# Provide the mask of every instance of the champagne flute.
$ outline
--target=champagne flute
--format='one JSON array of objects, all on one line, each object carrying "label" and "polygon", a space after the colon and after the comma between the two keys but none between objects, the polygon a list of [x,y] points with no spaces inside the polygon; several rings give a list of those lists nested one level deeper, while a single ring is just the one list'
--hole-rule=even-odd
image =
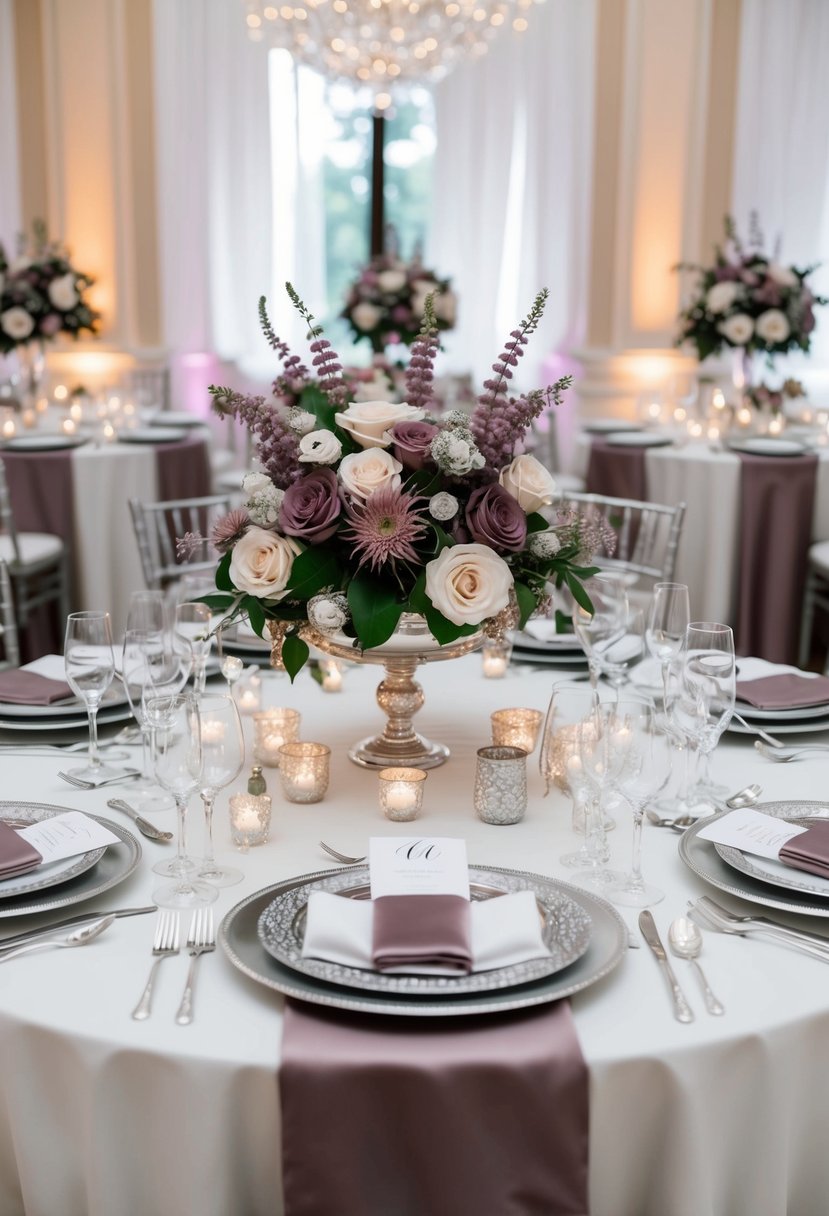
[{"label": "champagne flute", "polygon": [[140,590],[131,593],[128,609],[126,631],[141,631],[149,633],[162,633],[165,628],[165,604],[164,593],[159,590]]},{"label": "champagne flute", "polygon": [[72,690],[86,704],[89,727],[89,745],[88,762],[85,766],[69,769],[68,774],[94,783],[119,776],[121,770],[102,763],[98,749],[97,730],[97,715],[102,698],[112,682],[114,670],[110,613],[95,610],[73,613],[67,617],[64,651],[64,660],[67,680]]},{"label": "champagne flute", "polygon": [[125,634],[122,653],[122,678],[130,706],[140,731],[142,746],[142,776],[132,784],[131,798],[137,809],[144,813],[170,810],[173,804],[173,798],[161,789],[150,775],[149,762],[151,743],[151,724],[146,708],[147,694],[153,695],[157,691],[154,677],[159,670],[159,657],[164,651],[164,639],[162,633],[130,628]]},{"label": "champagne flute", "polygon": [[689,590],[687,585],[670,582],[660,582],[655,585],[649,609],[646,632],[646,644],[651,655],[660,663],[663,686],[664,707],[666,718],[670,720],[669,701],[669,679],[671,663],[679,655],[685,640],[685,632],[690,621]]},{"label": "champagne flute", "polygon": [[232,885],[242,880],[244,874],[238,869],[217,863],[214,858],[213,839],[213,816],[215,799],[218,792],[233,782],[242,770],[245,754],[245,747],[241,721],[232,695],[211,695],[200,698],[200,710],[203,762],[200,791],[205,813],[206,841],[205,854],[197,876],[219,887]]},{"label": "champagne flute", "polygon": [[202,603],[189,602],[180,604],[176,607],[174,629],[176,636],[189,646],[193,664],[193,689],[196,696],[200,697],[204,691],[206,675],[206,666],[212,645],[212,639],[210,635],[211,613],[209,606]]},{"label": "champagne flute", "polygon": [[695,744],[698,756],[698,777],[690,796],[716,805],[727,792],[727,787],[714,784],[710,772],[711,756],[721,736],[731,719],[736,693],[736,671],[733,634],[729,626],[714,622],[691,622],[686,631],[680,689],[675,702],[675,711],[681,729]]},{"label": "champagne flute", "polygon": [[[541,774],[545,781],[545,796],[549,792],[551,781],[571,796],[573,831],[580,833],[585,831],[587,815],[588,788],[585,782],[578,753],[578,732],[584,722],[591,722],[599,700],[595,690],[582,684],[563,681],[554,684],[542,735],[539,763]],[[575,853],[565,854],[560,860],[567,865],[583,865],[589,860],[586,848],[583,844]]]},{"label": "champagne flute", "polygon": [[190,908],[211,903],[218,897],[218,888],[191,878],[196,865],[186,854],[186,819],[190,799],[199,787],[202,778],[203,762],[200,715],[196,699],[191,694],[150,698],[147,702],[147,710],[152,726],[152,750],[154,771],[159,783],[174,796],[178,815],[177,855],[173,861],[158,863],[152,867],[155,872],[175,879],[154,889],[153,898],[160,907]]}]

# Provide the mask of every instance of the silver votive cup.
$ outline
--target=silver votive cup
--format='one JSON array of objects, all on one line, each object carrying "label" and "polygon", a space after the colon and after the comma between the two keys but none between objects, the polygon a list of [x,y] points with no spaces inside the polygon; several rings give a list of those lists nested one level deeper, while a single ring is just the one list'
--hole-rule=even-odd
[{"label": "silver votive cup", "polygon": [[271,798],[268,794],[256,795],[241,793],[232,796],[229,801],[231,837],[233,842],[238,848],[243,849],[264,844],[269,838],[271,815]]},{"label": "silver votive cup", "polygon": [[482,659],[482,668],[484,677],[493,679],[505,677],[508,671],[512,650],[512,642],[505,638],[498,640],[485,638],[481,649]]},{"label": "silver votive cup", "polygon": [[491,746],[478,749],[474,793],[474,804],[477,815],[485,823],[500,825],[515,824],[523,818],[527,805],[527,780],[526,767],[527,753],[519,748],[504,746]]},{"label": "silver votive cup", "polygon": [[379,785],[379,801],[384,814],[389,820],[404,822],[417,818],[422,808],[424,785],[427,775],[425,771],[415,768],[391,767],[382,770],[378,773]]},{"label": "silver votive cup", "polygon": [[300,727],[300,715],[298,711],[287,708],[273,708],[253,714],[254,732],[254,757],[260,763],[268,767],[280,767],[280,750],[283,745],[298,739]]},{"label": "silver votive cup", "polygon": [[284,794],[287,800],[296,803],[311,803],[321,801],[328,789],[330,761],[330,748],[323,744],[311,742],[289,742],[284,744],[280,750],[280,775]]},{"label": "silver votive cup", "polygon": [[507,746],[520,748],[529,755],[533,752],[537,743],[543,715],[541,711],[521,708],[507,708],[492,712],[491,718],[492,743],[496,746]]}]

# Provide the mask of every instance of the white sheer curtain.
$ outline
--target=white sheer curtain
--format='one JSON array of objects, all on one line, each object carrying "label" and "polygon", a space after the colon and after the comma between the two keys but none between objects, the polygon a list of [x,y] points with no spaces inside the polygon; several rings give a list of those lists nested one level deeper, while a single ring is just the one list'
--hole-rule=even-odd
[{"label": "white sheer curtain", "polygon": [[437,145],[434,176],[435,204],[428,246],[428,261],[442,274],[451,275],[460,298],[458,327],[446,340],[449,361],[456,370],[472,370],[477,380],[486,374],[512,328],[526,313],[538,289],[547,285],[551,295],[540,332],[521,367],[521,383],[528,383],[544,355],[579,344],[584,322],[590,206],[595,5],[592,0],[550,0],[529,12],[529,30],[519,37],[505,32],[483,60],[460,65],[436,90]]},{"label": "white sheer curtain", "polygon": [[0,241],[13,256],[15,248],[15,240],[20,228],[20,187],[18,165],[17,115],[14,22],[14,0],[0,0],[0,163],[3,167],[0,177]]},{"label": "white sheer curtain", "polygon": [[[820,294],[829,295],[829,58],[829,4],[824,0],[752,0],[742,5],[740,58],[733,186],[733,210],[741,231],[747,231],[749,213],[757,211],[769,252],[779,240],[781,260],[800,266],[823,262],[813,281]],[[805,379],[813,400],[829,403],[829,308],[818,310],[811,355],[788,359],[789,370]]]}]

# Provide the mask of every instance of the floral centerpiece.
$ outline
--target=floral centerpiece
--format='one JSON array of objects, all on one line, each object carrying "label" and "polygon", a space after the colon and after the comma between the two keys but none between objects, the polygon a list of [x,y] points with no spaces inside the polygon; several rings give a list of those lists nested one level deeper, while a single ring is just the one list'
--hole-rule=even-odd
[{"label": "floral centerpiece", "polygon": [[[248,502],[216,523],[211,541],[222,555],[216,574],[217,592],[207,600],[228,621],[245,614],[257,633],[281,637],[282,660],[292,679],[310,655],[302,632],[307,623],[324,636],[346,634],[358,650],[379,647],[395,633],[403,613],[421,614],[440,646],[483,630],[495,635],[523,622],[550,597],[551,584],[566,585],[579,604],[591,606],[581,581],[593,573],[589,556],[609,538],[597,533],[601,526],[564,507],[551,523],[541,512],[552,504],[556,486],[549,472],[531,455],[520,454],[520,442],[530,422],[548,406],[558,403],[571,378],[517,397],[507,396],[508,381],[542,315],[548,292],[539,293],[528,316],[511,335],[471,415],[452,410],[438,422],[429,417],[438,331],[430,297],[425,300],[423,323],[406,373],[408,401],[394,404],[383,401],[351,402],[335,353],[289,284],[289,295],[309,326],[310,349],[317,380],[312,392],[309,369],[273,334],[262,298],[259,309],[264,331],[283,366],[272,387],[278,402],[297,376],[307,383],[301,411],[211,385],[214,410],[243,421],[253,434],[262,470],[243,479]],[[190,535],[183,546],[202,540]]]},{"label": "floral centerpiece", "polygon": [[99,315],[89,304],[85,294],[95,280],[74,267],[66,250],[56,243],[49,241],[44,224],[35,223],[33,243],[21,247],[17,257],[10,260],[0,244],[0,353],[5,354],[31,343],[54,339],[58,334],[67,333],[77,338],[83,331],[95,334]]},{"label": "floral centerpiece", "polygon": [[427,297],[433,296],[435,326],[442,330],[453,328],[455,322],[457,302],[449,281],[424,268],[418,254],[407,264],[395,254],[386,253],[374,257],[361,271],[349,289],[346,303],[341,315],[347,321],[356,341],[368,341],[376,353],[382,353],[387,346],[398,345],[411,346],[420,331]]}]

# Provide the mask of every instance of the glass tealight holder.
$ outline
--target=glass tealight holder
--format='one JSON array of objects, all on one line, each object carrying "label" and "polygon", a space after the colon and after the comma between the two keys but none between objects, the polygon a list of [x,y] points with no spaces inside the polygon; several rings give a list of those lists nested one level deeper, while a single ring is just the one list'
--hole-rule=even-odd
[{"label": "glass tealight holder", "polygon": [[478,749],[474,794],[474,804],[477,815],[485,823],[500,825],[515,824],[523,818],[527,805],[527,776],[526,767],[527,753],[519,748],[503,746],[491,746]]},{"label": "glass tealight holder", "polygon": [[323,691],[331,693],[340,692],[343,686],[343,665],[335,658],[329,658],[320,661],[320,685]]},{"label": "glass tealight holder", "polygon": [[231,796],[229,801],[231,837],[237,848],[244,850],[250,847],[265,844],[269,838],[271,815],[271,798],[268,794],[252,795],[245,792]]},{"label": "glass tealight holder", "polygon": [[483,675],[487,678],[503,678],[507,673],[512,651],[512,642],[506,638],[498,640],[485,638],[481,651],[482,657]]},{"label": "glass tealight holder", "polygon": [[247,716],[253,715],[261,710],[261,691],[262,683],[260,675],[254,672],[240,678],[233,688],[233,695],[240,714]]},{"label": "glass tealight holder", "polygon": [[523,749],[528,755],[533,752],[537,743],[542,719],[542,711],[520,708],[506,708],[491,713],[492,744],[498,746],[508,746]]},{"label": "glass tealight holder", "polygon": [[300,715],[298,711],[286,708],[273,708],[253,713],[254,733],[254,755],[256,760],[268,767],[280,767],[280,751],[284,744],[291,743],[298,739],[300,726]]},{"label": "glass tealight holder", "polygon": [[321,801],[328,789],[330,761],[330,748],[323,744],[311,742],[286,742],[280,749],[280,770],[283,792],[287,800],[296,803],[311,803]]},{"label": "glass tealight holder", "polygon": [[427,775],[425,771],[414,768],[392,767],[381,770],[378,774],[380,807],[388,820],[404,822],[417,818],[422,808],[424,785]]}]

